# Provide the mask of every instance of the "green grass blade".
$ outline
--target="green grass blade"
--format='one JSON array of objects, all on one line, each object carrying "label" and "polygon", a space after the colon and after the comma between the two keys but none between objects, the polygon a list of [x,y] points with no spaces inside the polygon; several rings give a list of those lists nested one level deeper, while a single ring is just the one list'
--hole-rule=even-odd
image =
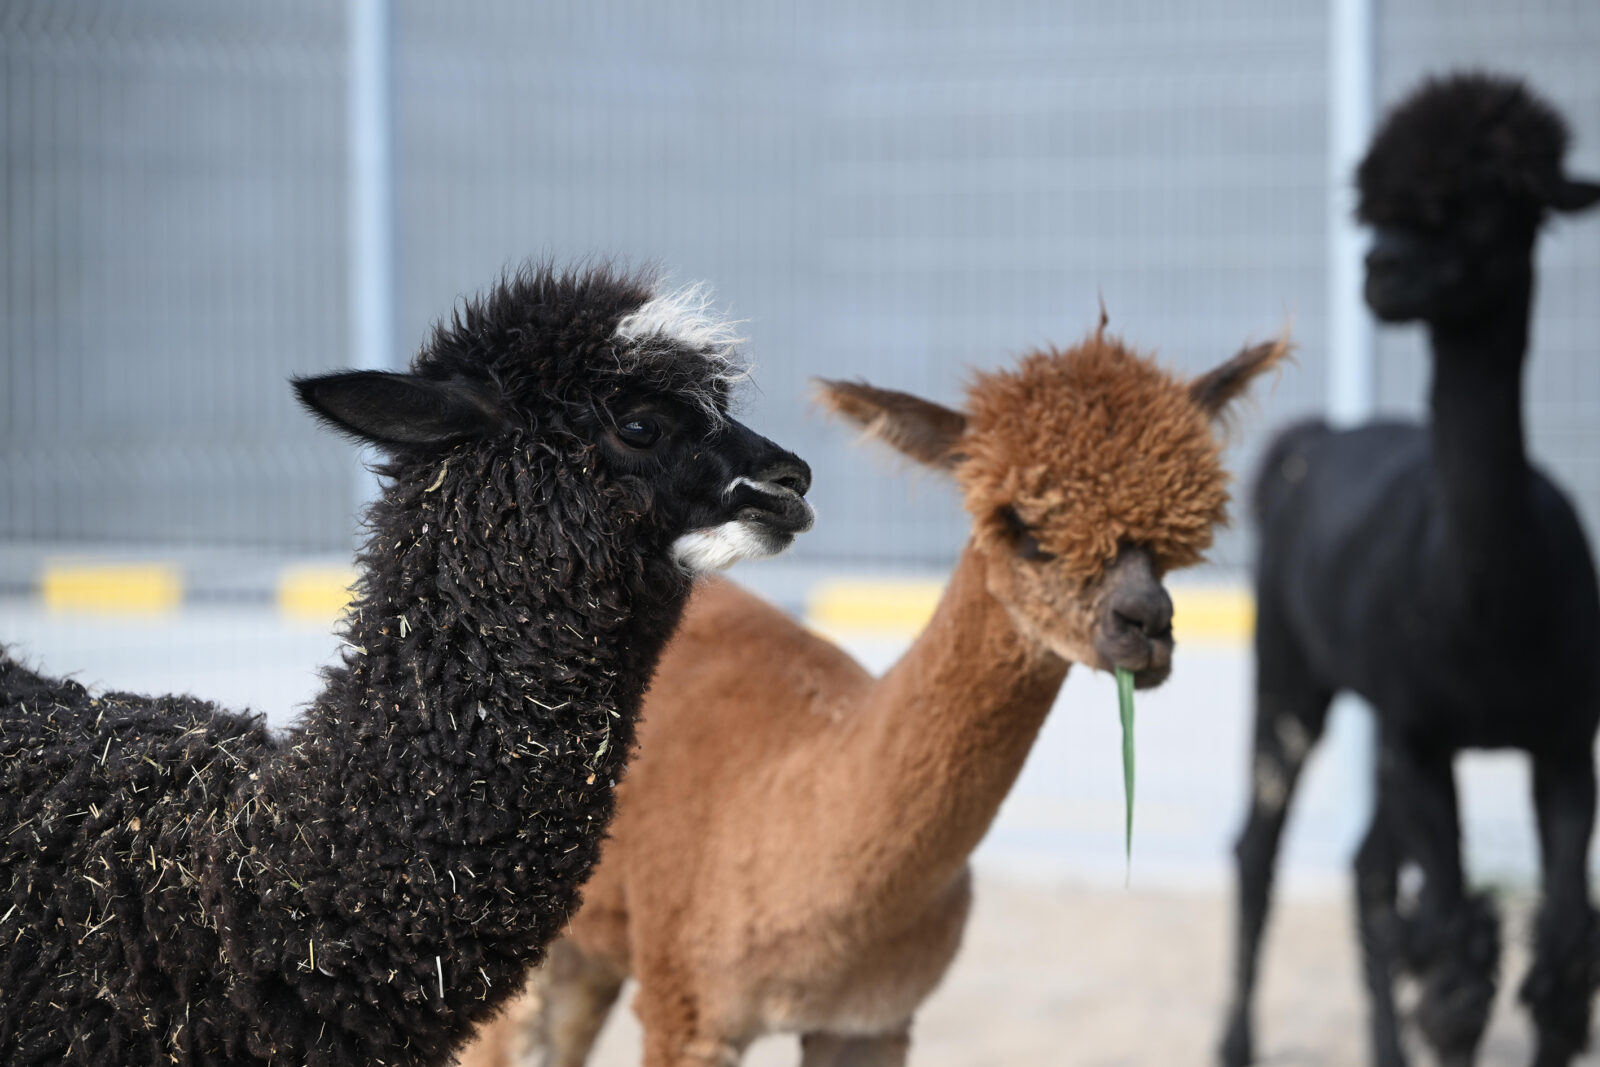
[{"label": "green grass blade", "polygon": [[1125,862],[1131,874],[1131,844],[1133,824],[1135,785],[1134,698],[1134,676],[1129,670],[1118,668],[1116,672],[1122,739],[1122,753],[1125,799]]}]

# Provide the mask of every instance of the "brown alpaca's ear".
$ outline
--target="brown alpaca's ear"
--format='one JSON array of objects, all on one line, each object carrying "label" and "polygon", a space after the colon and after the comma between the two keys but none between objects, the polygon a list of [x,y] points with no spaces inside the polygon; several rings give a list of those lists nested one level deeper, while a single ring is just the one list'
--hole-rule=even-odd
[{"label": "brown alpaca's ear", "polygon": [[966,428],[966,416],[962,413],[906,393],[876,388],[865,383],[817,379],[817,400],[825,408],[862,428],[867,435],[874,437],[921,464],[940,469],[951,469],[962,459],[955,449]]},{"label": "brown alpaca's ear", "polygon": [[1192,381],[1189,386],[1192,399],[1215,420],[1222,417],[1230,403],[1245,393],[1252,380],[1262,373],[1279,365],[1289,356],[1292,347],[1285,335],[1276,341],[1247,347],[1219,366]]}]

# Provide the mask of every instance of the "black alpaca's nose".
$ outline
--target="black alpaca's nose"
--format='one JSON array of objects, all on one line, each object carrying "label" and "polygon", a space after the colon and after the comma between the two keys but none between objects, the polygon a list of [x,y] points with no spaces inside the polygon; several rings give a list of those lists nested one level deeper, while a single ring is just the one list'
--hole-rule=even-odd
[{"label": "black alpaca's nose", "polygon": [[808,464],[796,456],[789,454],[776,460],[763,469],[757,480],[775,485],[803,497],[810,489],[812,478],[811,471]]},{"label": "black alpaca's nose", "polygon": [[1371,245],[1365,257],[1367,270],[1381,272],[1392,271],[1402,267],[1413,267],[1422,259],[1429,246],[1426,241],[1414,233],[1398,227],[1380,227],[1376,231]]},{"label": "black alpaca's nose", "polygon": [[1397,249],[1387,243],[1376,243],[1367,253],[1365,257],[1366,268],[1370,271],[1383,271],[1394,267],[1401,261],[1401,257]]},{"label": "black alpaca's nose", "polygon": [[1172,630],[1173,604],[1166,590],[1157,583],[1145,587],[1127,591],[1116,598],[1111,606],[1111,613],[1118,623],[1150,639],[1170,638]]}]

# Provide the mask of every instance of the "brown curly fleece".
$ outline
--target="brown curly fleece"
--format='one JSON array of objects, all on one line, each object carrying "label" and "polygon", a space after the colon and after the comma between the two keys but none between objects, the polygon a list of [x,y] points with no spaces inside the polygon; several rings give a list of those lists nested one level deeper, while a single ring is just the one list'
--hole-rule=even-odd
[{"label": "brown curly fleece", "polygon": [[1013,507],[1043,549],[1059,557],[1072,572],[1091,578],[1113,559],[1122,543],[1146,545],[1164,571],[1195,564],[1212,542],[1212,526],[1226,521],[1229,479],[1208,415],[1195,403],[1188,384],[1101,330],[1069,350],[1048,349],[1027,355],[1015,369],[978,373],[968,391],[967,427],[958,449],[964,458],[954,470],[974,521],[974,538],[981,549],[1015,537],[1002,512]]}]

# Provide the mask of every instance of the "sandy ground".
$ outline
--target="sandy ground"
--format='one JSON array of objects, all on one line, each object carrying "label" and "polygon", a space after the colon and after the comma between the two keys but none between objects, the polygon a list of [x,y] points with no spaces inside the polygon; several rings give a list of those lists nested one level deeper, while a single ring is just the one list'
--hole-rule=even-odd
[{"label": "sandy ground", "polygon": [[[915,1067],[986,1067],[1211,1064],[1220,1029],[1226,985],[1231,903],[1223,894],[1046,886],[982,877],[962,954],[917,1019],[910,1062]],[[1260,1063],[1288,1067],[1354,1067],[1365,1063],[1365,1002],[1359,985],[1351,912],[1343,895],[1306,892],[1280,899],[1267,940],[1257,1037]],[[1526,965],[1528,901],[1508,902],[1501,992],[1479,1060],[1486,1067],[1519,1067],[1532,1059],[1526,1017],[1515,1004],[1515,988]],[[590,1062],[595,1067],[636,1067],[640,1060],[639,1032],[625,991]],[[795,1039],[783,1035],[758,1042],[746,1057],[748,1067],[787,1067],[799,1061]],[[1579,1062],[1594,1067],[1600,1058],[1592,1053]]]}]

